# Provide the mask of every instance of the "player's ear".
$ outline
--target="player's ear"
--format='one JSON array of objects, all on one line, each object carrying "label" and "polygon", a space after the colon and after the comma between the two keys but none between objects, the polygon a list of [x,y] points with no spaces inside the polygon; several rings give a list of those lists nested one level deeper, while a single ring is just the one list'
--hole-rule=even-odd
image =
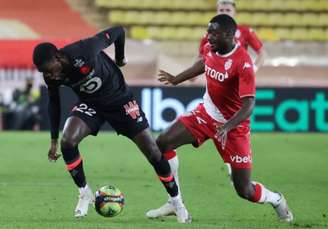
[{"label": "player's ear", "polygon": [[55,57],[56,60],[60,60],[62,57],[60,53],[61,52],[57,52],[54,57]]},{"label": "player's ear", "polygon": [[55,56],[55,60],[56,60],[62,63],[68,63],[69,61],[69,59],[65,57],[66,56],[58,51],[57,52]]}]

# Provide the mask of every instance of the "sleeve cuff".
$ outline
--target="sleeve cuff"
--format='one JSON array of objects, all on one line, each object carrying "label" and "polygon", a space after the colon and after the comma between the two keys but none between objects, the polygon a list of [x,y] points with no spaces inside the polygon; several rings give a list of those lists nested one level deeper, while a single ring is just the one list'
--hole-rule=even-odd
[{"label": "sleeve cuff", "polygon": [[241,95],[240,98],[251,97],[255,97],[255,94],[243,94],[245,95]]}]

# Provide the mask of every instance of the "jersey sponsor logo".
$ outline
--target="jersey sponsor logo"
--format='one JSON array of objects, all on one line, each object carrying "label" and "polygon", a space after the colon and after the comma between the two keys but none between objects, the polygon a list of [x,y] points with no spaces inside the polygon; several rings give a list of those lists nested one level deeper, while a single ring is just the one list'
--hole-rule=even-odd
[{"label": "jersey sponsor logo", "polygon": [[228,74],[227,72],[223,73],[220,72],[206,65],[205,66],[205,72],[207,76],[209,76],[214,79],[218,81],[222,82],[226,79],[228,78]]},{"label": "jersey sponsor logo", "polygon": [[224,67],[226,71],[230,69],[232,65],[233,61],[232,59],[228,59],[225,63]]},{"label": "jersey sponsor logo", "polygon": [[240,157],[242,156],[234,155],[236,156],[230,156],[231,161],[239,164],[242,163],[251,163],[252,161],[251,156],[247,155],[249,156]]},{"label": "jersey sponsor logo", "polygon": [[102,86],[102,82],[101,78],[97,77],[94,77],[92,78],[86,82],[81,85],[80,87],[80,91],[83,92],[90,94],[94,93],[96,91]]},{"label": "jersey sponsor logo", "polygon": [[78,86],[82,84],[84,84],[94,76],[95,72],[95,71],[93,68],[91,71],[87,76],[82,78],[83,79],[71,85],[73,88]]},{"label": "jersey sponsor logo", "polygon": [[139,106],[135,100],[134,100],[124,105],[124,110],[125,108],[126,115],[131,115],[129,116],[133,119],[137,119],[140,115],[140,113]]}]

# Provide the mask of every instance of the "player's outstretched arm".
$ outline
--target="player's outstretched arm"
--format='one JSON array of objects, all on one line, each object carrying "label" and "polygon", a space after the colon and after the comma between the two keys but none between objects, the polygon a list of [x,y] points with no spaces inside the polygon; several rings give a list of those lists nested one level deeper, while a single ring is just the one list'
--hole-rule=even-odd
[{"label": "player's outstretched arm", "polygon": [[255,32],[251,29],[250,28],[246,36],[246,40],[247,42],[250,46],[256,53],[256,57],[254,63],[254,71],[257,72],[257,70],[263,66],[265,59],[267,55],[266,51],[262,42],[258,37]]},{"label": "player's outstretched arm", "polygon": [[158,76],[158,80],[166,85],[177,85],[185,81],[195,77],[203,73],[204,73],[205,69],[204,63],[202,59],[200,59],[197,61],[190,67],[179,74],[175,76],[165,71],[161,70],[159,72]]},{"label": "player's outstretched arm", "polygon": [[60,104],[59,88],[57,87],[53,87],[55,88],[48,87],[49,102],[48,105],[48,112],[50,120],[51,134],[51,144],[50,148],[48,152],[48,157],[49,161],[55,161],[61,156],[57,153],[58,141],[59,131],[60,119],[61,107],[60,109],[61,102]]},{"label": "player's outstretched arm", "polygon": [[112,44],[114,43],[115,47],[115,58],[116,62],[119,66],[123,66],[126,62],[124,61],[125,33],[125,32],[122,26],[115,26],[117,27],[112,27],[105,30],[99,33],[92,37],[82,40],[83,43],[85,47],[84,48],[85,51],[87,56],[93,57],[100,53],[102,50],[108,47]]}]

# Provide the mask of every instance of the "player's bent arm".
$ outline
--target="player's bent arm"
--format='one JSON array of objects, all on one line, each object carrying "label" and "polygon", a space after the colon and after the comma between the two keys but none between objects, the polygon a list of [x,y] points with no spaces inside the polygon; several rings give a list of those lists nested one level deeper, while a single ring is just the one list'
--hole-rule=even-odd
[{"label": "player's bent arm", "polygon": [[86,39],[82,41],[84,43],[85,47],[85,51],[86,51],[88,55],[94,56],[100,53],[100,52],[114,43],[115,47],[115,59],[118,61],[122,61],[124,58],[125,36],[125,32],[122,26],[115,26],[117,27],[112,27],[101,32],[92,37]]},{"label": "player's bent arm", "polygon": [[172,83],[174,85],[176,85],[181,83],[185,81],[193,78],[205,72],[205,67],[203,59],[201,59],[199,58],[193,65],[182,72],[175,77]]},{"label": "player's bent arm", "polygon": [[60,116],[61,112],[61,105],[59,93],[59,88],[57,87],[49,87],[48,90],[49,100],[48,107],[48,111],[50,122],[51,132],[50,130],[51,136],[51,144],[53,144],[57,143],[58,138],[59,134]]},{"label": "player's bent arm", "polygon": [[235,128],[236,127],[242,122],[245,120],[251,115],[255,105],[255,97],[252,96],[242,97],[242,105],[241,109],[234,114],[224,125],[227,130],[230,131],[230,130]]},{"label": "player's bent arm", "polygon": [[260,68],[263,66],[265,59],[267,55],[267,54],[264,47],[262,47],[257,53],[257,54],[256,58],[254,62],[255,67],[254,71],[255,69],[255,72]]},{"label": "player's bent arm", "polygon": [[263,43],[262,42],[258,37],[256,33],[250,28],[249,29],[245,36],[246,40],[246,41],[250,46],[256,53],[257,54],[256,58],[254,62],[255,68],[254,66],[255,73],[264,63],[264,59],[265,61],[266,54]]}]

